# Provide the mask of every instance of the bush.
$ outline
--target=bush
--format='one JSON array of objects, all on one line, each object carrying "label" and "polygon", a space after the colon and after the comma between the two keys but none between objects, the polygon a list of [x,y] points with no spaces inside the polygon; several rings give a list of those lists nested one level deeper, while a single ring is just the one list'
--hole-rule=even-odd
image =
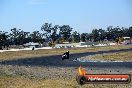
[{"label": "bush", "polygon": [[48,46],[52,47],[56,45],[55,44],[51,42],[48,42]]}]

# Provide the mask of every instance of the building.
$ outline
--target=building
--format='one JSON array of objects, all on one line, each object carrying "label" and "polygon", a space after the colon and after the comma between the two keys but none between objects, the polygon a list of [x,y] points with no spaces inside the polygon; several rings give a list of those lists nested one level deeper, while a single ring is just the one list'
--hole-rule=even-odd
[{"label": "building", "polygon": [[25,47],[32,48],[39,48],[40,46],[40,44],[38,43],[31,42],[24,44]]},{"label": "building", "polygon": [[75,47],[88,47],[97,45],[99,43],[89,41],[87,42],[81,42],[77,43]]},{"label": "building", "polygon": [[71,48],[75,46],[72,44],[57,44],[53,47],[56,48]]},{"label": "building", "polygon": [[92,42],[84,42],[74,43],[70,43],[66,42],[66,43],[61,44],[57,44],[53,47],[56,48],[66,48],[79,47],[87,47],[95,45],[99,44],[98,43]]},{"label": "building", "polygon": [[131,44],[132,42],[132,41],[130,37],[123,37],[123,41],[122,44],[126,44],[124,45]]}]

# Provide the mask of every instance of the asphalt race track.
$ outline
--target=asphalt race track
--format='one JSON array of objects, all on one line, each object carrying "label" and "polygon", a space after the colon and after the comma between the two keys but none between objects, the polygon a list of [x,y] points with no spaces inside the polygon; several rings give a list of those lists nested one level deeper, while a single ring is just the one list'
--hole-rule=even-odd
[{"label": "asphalt race track", "polygon": [[74,54],[70,54],[70,58],[71,59],[62,61],[61,59],[61,55],[46,56],[40,57],[28,58],[24,59],[12,60],[5,61],[1,61],[0,64],[5,65],[11,65],[26,66],[46,66],[61,67],[77,67],[81,65],[84,67],[91,67],[106,68],[125,68],[132,69],[132,62],[85,62],[73,61],[74,59],[84,56],[92,55],[96,54],[111,53],[128,51],[132,51],[132,47],[131,49],[127,49],[115,50],[106,51],[90,52],[82,53]]}]

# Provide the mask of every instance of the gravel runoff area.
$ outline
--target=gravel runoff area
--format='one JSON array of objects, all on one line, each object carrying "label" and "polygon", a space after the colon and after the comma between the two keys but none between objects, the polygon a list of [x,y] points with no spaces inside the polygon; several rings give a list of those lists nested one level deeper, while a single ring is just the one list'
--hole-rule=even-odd
[{"label": "gravel runoff area", "polygon": [[[77,73],[78,67],[58,67],[42,66],[26,66],[10,65],[0,65],[0,74],[4,76],[11,77],[16,77],[18,76],[27,78],[31,79],[44,80],[43,85],[44,83],[44,85],[40,87],[36,87],[36,88],[62,88],[62,86],[66,88],[97,88],[132,88],[132,82],[128,84],[87,84],[82,86],[78,85],[75,79],[77,75]],[[86,67],[86,72],[89,74],[132,74],[132,68],[127,68],[129,69],[123,68],[113,68],[115,69],[110,68],[106,68],[90,67]],[[16,87],[19,88],[29,88],[29,86],[27,87]],[[8,87],[11,88],[15,88],[16,84],[14,87]],[[9,83],[12,80],[8,80]],[[63,84],[60,86],[59,84]],[[35,87],[31,87],[31,88],[35,88]],[[51,86],[49,85],[54,84]]]},{"label": "gravel runoff area", "polygon": [[[78,67],[49,67],[45,66],[41,67],[36,66],[32,67],[28,66],[19,66],[15,65],[17,66],[7,65],[0,65],[0,73],[1,75],[16,76],[21,76],[30,77],[28,78],[33,77],[41,79],[59,79],[57,78],[62,79],[68,79],[76,77],[78,72]],[[120,69],[122,68],[106,68],[90,67],[85,67],[86,72],[89,74],[132,74],[132,68],[127,68],[129,69],[124,68]]]}]

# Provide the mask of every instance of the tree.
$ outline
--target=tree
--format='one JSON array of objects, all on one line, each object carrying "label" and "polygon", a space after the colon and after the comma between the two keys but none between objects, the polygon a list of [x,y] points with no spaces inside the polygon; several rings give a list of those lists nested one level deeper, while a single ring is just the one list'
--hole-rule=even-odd
[{"label": "tree", "polygon": [[44,35],[39,32],[39,31],[35,31],[30,34],[30,35],[32,42],[43,43],[44,41],[43,36]]},{"label": "tree", "polygon": [[23,44],[28,43],[32,41],[30,36],[30,32],[22,32],[22,42]]},{"label": "tree", "polygon": [[72,34],[73,38],[73,42],[77,42],[76,43],[80,42],[80,34],[76,31],[75,30]]},{"label": "tree", "polygon": [[21,32],[18,32],[22,29],[18,29],[18,31],[16,28],[12,28],[14,29],[11,29],[10,37],[11,41],[11,44],[18,45],[19,45],[20,41],[21,40],[17,37],[19,37],[19,33]]},{"label": "tree", "polygon": [[116,39],[116,34],[114,30],[113,31],[113,26],[109,26],[108,28],[107,26],[106,34],[107,40],[112,41]]},{"label": "tree", "polygon": [[51,34],[51,38],[53,43],[58,39],[59,39],[59,34],[57,34],[57,30],[59,29],[59,25],[55,25],[55,26],[51,28],[51,32],[52,30]]},{"label": "tree", "polygon": [[64,25],[59,27],[60,29],[59,34],[61,37],[62,38],[66,41],[68,41],[71,36],[71,34],[72,28],[68,25]]},{"label": "tree", "polygon": [[52,26],[51,22],[50,24],[48,23],[46,23],[42,25],[41,30],[43,31],[46,38],[47,42],[50,42],[54,43],[59,37],[59,35],[57,33],[58,28],[59,30],[59,25],[56,25],[52,27]]},{"label": "tree", "polygon": [[0,31],[0,50],[4,48],[2,48],[3,45],[5,49],[5,46],[7,46],[7,50],[9,45],[8,43],[8,39],[7,41],[8,37],[7,33],[9,32]]},{"label": "tree", "polygon": [[12,30],[11,28],[11,33],[9,34],[10,36],[10,44],[13,45],[11,44],[18,45],[22,45],[31,41],[31,39],[29,39],[29,36],[30,32],[24,32],[23,30],[14,28]]},{"label": "tree", "polygon": [[106,35],[105,30],[101,29],[98,30],[99,34],[99,39],[98,37],[99,41],[102,41],[103,42],[106,37]]},{"label": "tree", "polygon": [[123,37],[123,33],[120,27],[118,26],[114,28],[113,29],[113,33],[114,33],[116,38]]},{"label": "tree", "polygon": [[128,32],[128,36],[132,38],[132,27],[129,27],[127,34]]},{"label": "tree", "polygon": [[99,41],[99,31],[97,29],[93,29],[92,32],[92,34],[94,42]]},{"label": "tree", "polygon": [[93,38],[92,33],[86,33],[86,41],[93,41]]},{"label": "tree", "polygon": [[22,45],[31,41],[31,40],[28,39],[29,35],[30,32],[25,32],[22,30],[20,30],[19,33],[18,38],[20,41],[19,40],[19,45]]},{"label": "tree", "polygon": [[46,38],[46,40],[48,43],[51,39],[51,30],[54,30],[52,28],[52,24],[51,23],[49,24],[50,23],[46,23],[42,25],[41,30],[41,31],[45,32],[43,33]]},{"label": "tree", "polygon": [[82,33],[81,36],[81,40],[82,42],[86,42],[86,39],[87,33]]}]

